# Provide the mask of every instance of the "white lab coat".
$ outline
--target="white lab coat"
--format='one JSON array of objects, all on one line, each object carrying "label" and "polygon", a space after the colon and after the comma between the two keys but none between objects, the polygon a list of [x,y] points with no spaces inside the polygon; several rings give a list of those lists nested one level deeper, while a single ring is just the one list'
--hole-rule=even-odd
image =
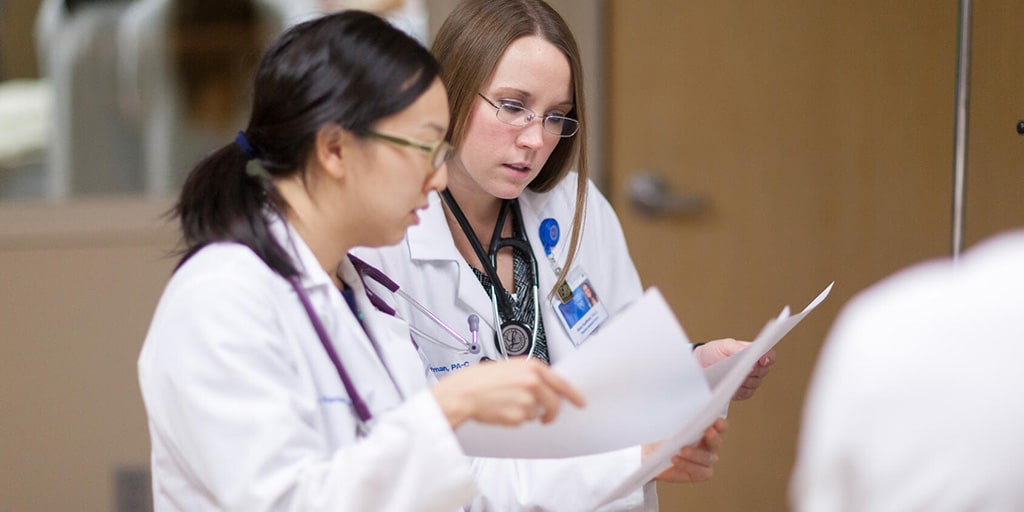
[{"label": "white lab coat", "polygon": [[139,359],[140,384],[149,419],[155,509],[160,512],[214,510],[254,512],[260,511],[455,510],[471,500],[476,492],[469,460],[463,453],[429,389],[419,354],[410,343],[406,325],[374,310],[367,300],[348,260],[342,267],[344,280],[353,287],[367,327],[401,390],[400,394],[387,373],[368,338],[342,297],[302,239],[280,220],[271,229],[285,247],[290,247],[302,275],[301,282],[342,361],[374,417],[372,432],[357,439],[356,420],[344,387],[293,288],[246,247],[227,243],[212,244],[198,252],[173,275],[160,301]]},{"label": "white lab coat", "polygon": [[[417,341],[429,360],[431,370],[439,377],[466,365],[477,363],[482,355],[497,360],[500,356],[495,346],[492,305],[489,296],[455,246],[437,194],[433,194],[419,224],[409,230],[405,239],[395,246],[374,249],[360,248],[353,252],[392,278],[399,286],[469,340],[468,317],[472,312],[480,317],[479,339],[482,352],[477,355],[463,355],[424,340]],[[474,465],[482,491],[471,510],[539,510],[562,511],[585,510],[604,492],[608,491],[640,465],[640,451],[638,447],[592,456],[554,460],[475,459]],[[582,268],[611,315],[642,295],[640,280],[630,257],[618,219],[609,203],[591,182],[584,231],[574,265]],[[541,221],[547,218],[557,219],[561,232],[560,240],[552,251],[560,266],[566,259],[575,204],[577,174],[571,173],[551,191],[544,193],[525,191],[519,198],[525,229],[538,261],[542,316],[551,361],[557,362],[576,349],[547,298],[557,277],[543,250],[538,234]],[[457,344],[449,335],[403,300],[391,301],[400,316],[416,327],[441,340]],[[601,510],[658,510],[654,483]]]},{"label": "white lab coat", "polygon": [[1017,396],[1024,354],[1024,230],[985,241],[968,251],[955,267],[948,259],[919,264],[882,281],[853,298],[838,317],[821,352],[805,405],[798,455],[790,487],[792,510],[803,512],[1010,511],[1024,510],[1024,446],[1019,439],[1024,427],[1024,406]]}]

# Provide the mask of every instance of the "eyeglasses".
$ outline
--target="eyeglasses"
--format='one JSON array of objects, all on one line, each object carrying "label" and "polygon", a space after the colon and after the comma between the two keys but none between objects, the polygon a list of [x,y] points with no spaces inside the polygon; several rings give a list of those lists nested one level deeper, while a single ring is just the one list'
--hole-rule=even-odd
[{"label": "eyeglasses", "polygon": [[[497,119],[510,125],[522,127],[527,125],[537,117],[536,113],[517,103],[511,102],[501,102],[497,104],[481,94],[477,94],[496,110]],[[548,133],[562,137],[570,137],[576,134],[579,128],[579,122],[574,119],[562,116],[548,114],[543,116],[542,123],[543,129]]]},{"label": "eyeglasses", "polygon": [[447,161],[451,154],[453,149],[451,145],[447,140],[441,140],[430,144],[396,135],[371,130],[367,132],[367,136],[388,142],[398,146],[406,147],[410,147],[428,155],[432,166],[434,170],[438,170]]}]

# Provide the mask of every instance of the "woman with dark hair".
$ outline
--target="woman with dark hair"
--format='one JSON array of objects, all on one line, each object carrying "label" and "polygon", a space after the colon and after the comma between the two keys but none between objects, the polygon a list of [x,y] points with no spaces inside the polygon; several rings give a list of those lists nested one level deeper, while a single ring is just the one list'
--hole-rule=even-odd
[{"label": "woman with dark hair", "polygon": [[[450,138],[456,150],[449,164],[449,186],[443,193],[433,195],[420,225],[409,230],[403,243],[358,253],[399,283],[404,291],[456,326],[470,313],[480,316],[481,354],[465,354],[428,342],[419,343],[439,376],[458,376],[447,368],[472,368],[478,361],[520,355],[553,363],[567,357],[607,319],[641,296],[642,287],[614,210],[589,179],[582,61],[575,39],[561,16],[542,0],[464,0],[447,18],[435,38],[432,51],[440,62],[451,105]],[[557,461],[479,460],[475,463],[484,489],[473,510],[583,510],[595,494],[611,489],[636,468],[650,447],[637,447],[606,454]],[[703,481],[711,477],[725,421],[709,426],[701,443],[683,448],[659,479],[671,482]],[[747,343],[725,338],[696,346],[694,355],[704,367],[744,348]],[[654,482],[609,506],[606,510],[657,510],[655,486]],[[594,321],[580,322],[575,315],[587,307],[564,307],[584,281],[601,300],[589,313]],[[399,315],[432,338],[447,339],[447,334],[398,300]],[[771,353],[759,362],[735,398],[751,397],[775,356]]]},{"label": "woman with dark hair", "polygon": [[183,229],[184,255],[161,298],[139,359],[140,382],[150,427],[155,508],[159,511],[230,510],[457,510],[477,492],[471,469],[452,433],[466,420],[512,425],[535,418],[551,421],[563,397],[582,406],[579,395],[543,365],[521,360],[479,367],[430,387],[406,324],[372,309],[347,250],[356,245],[373,246],[396,243],[426,205],[428,193],[446,186],[448,109],[436,62],[420,44],[371,14],[349,11],[297,25],[268,49],[256,73],[251,121],[236,140],[203,160],[188,176],[175,210]]}]

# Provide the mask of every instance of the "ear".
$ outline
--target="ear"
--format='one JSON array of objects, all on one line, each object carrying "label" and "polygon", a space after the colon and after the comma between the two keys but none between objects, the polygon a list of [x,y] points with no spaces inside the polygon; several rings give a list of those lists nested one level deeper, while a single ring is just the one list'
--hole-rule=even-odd
[{"label": "ear", "polygon": [[351,142],[351,134],[336,124],[331,123],[323,126],[317,130],[314,143],[313,155],[318,165],[328,175],[336,179],[344,178],[346,161],[345,157]]}]

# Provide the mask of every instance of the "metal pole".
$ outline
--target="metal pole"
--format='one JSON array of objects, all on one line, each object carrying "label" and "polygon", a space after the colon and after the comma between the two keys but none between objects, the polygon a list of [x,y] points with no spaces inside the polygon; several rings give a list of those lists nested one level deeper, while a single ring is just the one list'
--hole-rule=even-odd
[{"label": "metal pole", "polygon": [[954,262],[958,260],[963,247],[963,236],[965,212],[965,184],[968,119],[970,60],[971,41],[970,37],[972,0],[960,0],[956,96],[955,135],[954,176],[952,218],[952,255]]}]

